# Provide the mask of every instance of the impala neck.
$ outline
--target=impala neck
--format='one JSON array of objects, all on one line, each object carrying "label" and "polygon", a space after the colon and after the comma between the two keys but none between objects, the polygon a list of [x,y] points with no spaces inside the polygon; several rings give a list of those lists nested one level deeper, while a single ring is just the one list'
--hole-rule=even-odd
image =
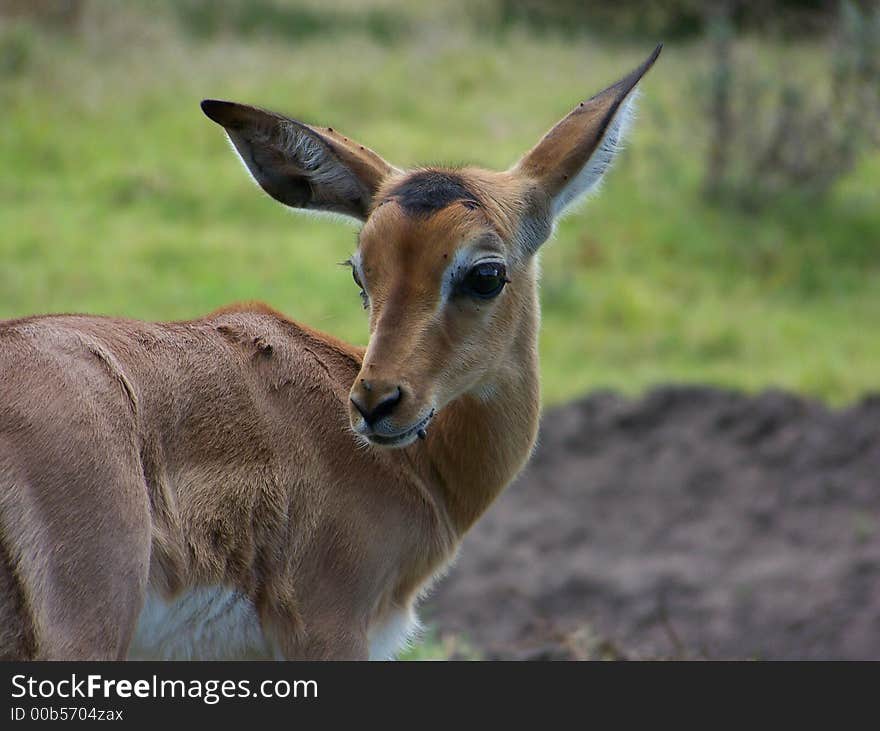
[{"label": "impala neck", "polygon": [[460,536],[480,517],[499,494],[517,475],[528,459],[537,434],[540,410],[540,395],[537,340],[539,316],[537,287],[534,283],[522,301],[520,320],[508,351],[478,390],[458,398],[441,411],[430,428],[421,465],[423,476],[441,502],[455,532]]}]

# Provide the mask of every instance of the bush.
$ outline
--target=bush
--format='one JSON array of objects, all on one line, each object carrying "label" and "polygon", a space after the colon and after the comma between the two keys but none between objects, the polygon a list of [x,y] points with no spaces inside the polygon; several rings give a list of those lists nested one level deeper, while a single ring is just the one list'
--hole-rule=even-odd
[{"label": "bush", "polygon": [[813,198],[823,196],[851,169],[866,150],[880,142],[880,8],[865,12],[849,2],[842,5],[830,33],[823,78],[800,84],[746,65],[737,54],[735,29],[729,12],[718,12],[710,23],[710,44],[713,54],[713,68],[708,83],[707,110],[710,126],[710,141],[704,188],[711,198],[733,200],[754,208],[780,195],[794,193]]}]

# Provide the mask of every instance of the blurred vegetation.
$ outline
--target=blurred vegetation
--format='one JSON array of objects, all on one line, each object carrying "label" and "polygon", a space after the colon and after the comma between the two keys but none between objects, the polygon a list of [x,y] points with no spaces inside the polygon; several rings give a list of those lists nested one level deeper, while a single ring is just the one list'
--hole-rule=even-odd
[{"label": "blurred vegetation", "polygon": [[389,7],[354,6],[347,8],[305,5],[268,0],[178,0],[170,6],[178,15],[185,29],[196,36],[212,36],[222,33],[235,33],[246,37],[275,36],[294,40],[317,36],[332,36],[347,32],[356,31],[380,42],[387,42],[400,37],[407,29],[404,17]]},{"label": "blurred vegetation", "polygon": [[706,176],[706,192],[720,202],[738,203],[751,208],[769,205],[777,197],[798,194],[806,198],[821,198],[856,165],[863,154],[880,146],[880,8],[862,8],[851,2],[842,2],[838,15],[828,18],[829,26],[823,39],[828,48],[815,41],[824,63],[810,78],[790,79],[784,71],[780,77],[762,68],[761,60],[736,52],[735,1],[717,2],[708,29],[714,61],[706,92],[711,135]]},{"label": "blurred vegetation", "polygon": [[[715,125],[710,102],[718,50],[701,14],[692,30],[667,17],[649,21],[638,3],[619,2],[619,29],[608,29],[596,2],[570,4],[580,15],[559,27],[522,15],[516,2],[411,4],[400,0],[310,0],[306,2],[220,0],[69,1],[67,13],[40,15],[40,2],[0,1],[0,220],[0,318],[50,311],[87,311],[153,319],[193,317],[233,300],[262,299],[295,318],[358,343],[365,341],[366,325],[349,273],[336,265],[354,246],[354,230],[331,220],[291,215],[252,187],[216,127],[200,115],[198,100],[210,96],[251,102],[344,130],[399,164],[469,161],[506,168],[575,103],[623,75],[654,47],[654,28],[675,30],[657,66],[646,79],[632,138],[599,197],[563,221],[543,254],[542,364],[546,401],[559,401],[600,386],[634,392],[658,381],[700,381],[756,389],[773,383],[842,403],[878,386],[880,289],[880,153],[865,140],[819,197],[805,196],[784,176],[764,206],[747,208],[704,196]],[[780,80],[801,90],[804,110],[832,109],[833,39],[817,31],[770,33],[734,14],[730,53],[756,67],[778,101]],[[818,18],[839,18],[839,8],[819,3]],[[802,145],[821,139],[807,126]],[[769,102],[767,120],[777,118],[780,106]],[[750,115],[738,113],[738,134]],[[738,163],[742,146],[729,154]]]},{"label": "blurred vegetation", "polygon": [[[721,11],[728,16],[732,27],[738,32],[755,32],[789,38],[823,34],[839,12],[839,0],[663,0],[617,0],[612,3],[605,0],[497,0],[488,4],[490,10],[486,16],[499,27],[522,25],[539,32],[551,32],[572,35],[601,33],[604,37],[633,38],[661,35],[668,40],[678,40],[696,37],[708,31],[713,19]],[[852,0],[857,7],[867,9],[875,0]]]}]

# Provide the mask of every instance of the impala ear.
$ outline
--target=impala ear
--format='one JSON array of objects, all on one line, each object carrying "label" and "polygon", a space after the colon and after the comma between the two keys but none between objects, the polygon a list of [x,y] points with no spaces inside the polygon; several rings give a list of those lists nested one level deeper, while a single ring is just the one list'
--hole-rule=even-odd
[{"label": "impala ear", "polygon": [[363,221],[367,218],[374,194],[384,178],[393,171],[393,167],[374,152],[344,136],[332,128],[313,127],[270,111],[226,101],[204,100],[200,105],[205,114],[224,128],[240,157],[257,183],[272,197],[290,207],[343,214]]},{"label": "impala ear", "polygon": [[518,162],[512,171],[533,181],[550,201],[552,218],[556,218],[571,204],[595,188],[613,160],[629,119],[636,85],[657,59],[662,48],[661,43],[640,66],[620,81],[581,103],[546,134],[537,145]]}]

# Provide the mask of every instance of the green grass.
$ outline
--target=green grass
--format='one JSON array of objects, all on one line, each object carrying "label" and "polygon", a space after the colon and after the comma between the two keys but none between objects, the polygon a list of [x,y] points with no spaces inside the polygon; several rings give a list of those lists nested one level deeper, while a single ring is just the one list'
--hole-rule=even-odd
[{"label": "green grass", "polygon": [[465,638],[455,635],[445,636],[441,639],[435,630],[429,628],[408,648],[398,657],[399,660],[408,661],[432,661],[453,659],[458,660],[469,660],[474,661],[483,659],[481,653],[468,643]]},{"label": "green grass", "polygon": [[[218,35],[190,38],[161,16],[135,24],[130,14],[104,11],[102,23],[72,40],[19,27],[0,30],[0,318],[52,311],[83,311],[155,319],[194,317],[233,300],[261,299],[301,321],[363,344],[367,325],[348,271],[334,264],[352,252],[356,231],[338,222],[292,215],[260,193],[248,180],[217,127],[201,115],[197,102],[210,96],[251,102],[344,130],[399,164],[470,161],[505,168],[576,102],[624,74],[651,50],[652,42],[626,45],[532,37],[520,30],[492,37],[442,23],[420,24],[383,46],[381,34],[347,23],[343,36],[323,33],[294,39]],[[880,286],[880,155],[868,156],[828,201],[816,206],[787,200],[757,215],[708,207],[698,194],[705,129],[698,89],[707,53],[697,44],[668,48],[644,83],[640,113],[630,142],[599,197],[564,221],[543,253],[542,371],[546,402],[557,402],[601,386],[635,392],[662,381],[702,381],[754,390],[775,384],[842,404],[878,387]],[[815,66],[811,47],[769,48],[755,42],[754,53],[811,74]]]}]

